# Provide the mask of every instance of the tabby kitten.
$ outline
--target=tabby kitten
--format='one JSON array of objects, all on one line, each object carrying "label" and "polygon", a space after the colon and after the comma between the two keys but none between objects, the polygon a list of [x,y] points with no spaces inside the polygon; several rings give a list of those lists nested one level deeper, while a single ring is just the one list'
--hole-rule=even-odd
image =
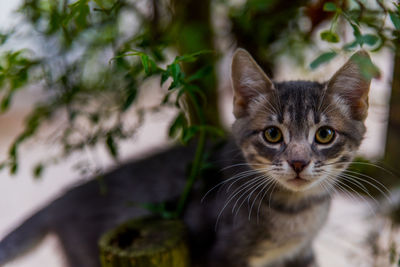
[{"label": "tabby kitten", "polygon": [[[204,173],[205,178],[197,184],[185,212],[184,219],[188,227],[193,266],[257,267],[316,266],[312,251],[312,241],[326,220],[330,203],[330,194],[338,176],[347,166],[359,146],[365,131],[364,121],[367,114],[370,79],[364,78],[356,62],[359,57],[370,59],[366,52],[358,52],[326,83],[299,81],[275,83],[271,81],[246,51],[239,48],[234,54],[232,65],[232,80],[234,92],[234,114],[236,118],[232,133],[233,139],[212,156],[212,161],[219,171]],[[145,215],[149,212],[129,203],[158,202],[176,200],[185,185],[185,168],[194,154],[194,146],[172,148],[143,160],[126,164],[105,175],[107,194],[101,195],[97,181],[92,181],[71,190],[35,214],[0,242],[0,264],[5,263],[31,247],[47,233],[52,231],[59,237],[70,266],[99,267],[97,241],[101,233],[130,218]]]}]

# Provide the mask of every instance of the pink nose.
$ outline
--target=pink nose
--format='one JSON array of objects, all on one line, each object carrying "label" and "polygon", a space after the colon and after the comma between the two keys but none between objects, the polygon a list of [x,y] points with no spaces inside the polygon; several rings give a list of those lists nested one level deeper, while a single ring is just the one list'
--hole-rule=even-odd
[{"label": "pink nose", "polygon": [[293,169],[298,175],[309,163],[309,161],[307,162],[303,160],[288,160],[289,165],[290,165]]}]

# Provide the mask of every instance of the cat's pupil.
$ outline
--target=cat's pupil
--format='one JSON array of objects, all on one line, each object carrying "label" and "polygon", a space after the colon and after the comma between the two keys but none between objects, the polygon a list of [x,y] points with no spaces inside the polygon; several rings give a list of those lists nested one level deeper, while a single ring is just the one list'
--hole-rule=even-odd
[{"label": "cat's pupil", "polygon": [[326,129],[322,129],[320,132],[320,134],[321,138],[325,139],[326,138],[330,135],[330,130]]},{"label": "cat's pupil", "polygon": [[276,128],[271,128],[268,130],[269,132],[270,137],[274,139],[278,137],[278,132]]}]

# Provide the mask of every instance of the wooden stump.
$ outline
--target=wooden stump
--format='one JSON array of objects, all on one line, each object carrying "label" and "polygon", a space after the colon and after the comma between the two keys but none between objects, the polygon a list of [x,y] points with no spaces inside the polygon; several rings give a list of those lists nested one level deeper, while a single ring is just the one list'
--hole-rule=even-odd
[{"label": "wooden stump", "polygon": [[100,251],[100,258],[102,267],[189,267],[189,252],[185,240],[186,229],[183,223],[177,220],[167,220],[151,218],[143,218],[129,221],[106,233],[102,236],[99,243]]}]

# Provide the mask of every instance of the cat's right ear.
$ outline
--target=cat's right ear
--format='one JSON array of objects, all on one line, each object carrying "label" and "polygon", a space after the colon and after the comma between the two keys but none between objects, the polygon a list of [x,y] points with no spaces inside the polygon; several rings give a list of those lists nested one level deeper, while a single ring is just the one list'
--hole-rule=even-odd
[{"label": "cat's right ear", "polygon": [[368,109],[368,94],[372,76],[363,74],[361,67],[363,64],[368,65],[373,65],[367,52],[361,50],[353,55],[344,66],[339,69],[329,81],[327,87],[328,92],[344,102],[350,109],[351,115],[354,119],[363,121],[366,118]]},{"label": "cat's right ear", "polygon": [[233,55],[231,76],[234,92],[234,107],[233,112],[236,118],[239,118],[248,115],[249,104],[253,98],[254,99],[260,95],[268,95],[273,89],[273,84],[261,68],[246,50],[242,49],[237,49]]}]

